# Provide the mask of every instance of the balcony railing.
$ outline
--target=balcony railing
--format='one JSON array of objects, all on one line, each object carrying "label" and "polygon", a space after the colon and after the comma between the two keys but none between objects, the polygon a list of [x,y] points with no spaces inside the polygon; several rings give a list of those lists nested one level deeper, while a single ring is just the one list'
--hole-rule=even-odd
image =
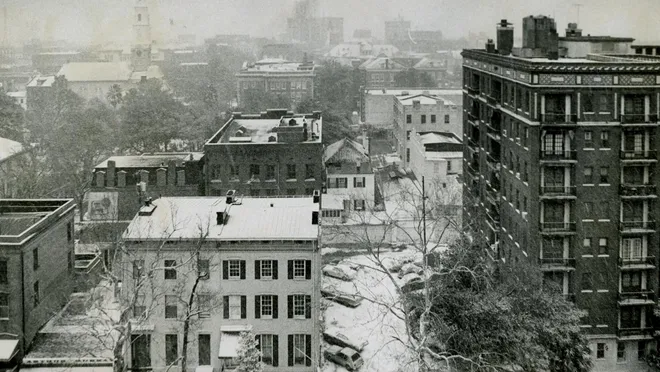
[{"label": "balcony railing", "polygon": [[656,297],[652,290],[644,289],[645,290],[639,289],[625,289],[625,288],[619,292],[618,297],[618,302],[633,304],[637,303],[642,304],[646,303],[655,302]]},{"label": "balcony railing", "polygon": [[622,338],[620,337],[641,336],[652,336],[654,331],[653,327],[648,326],[642,327],[641,326],[637,327],[624,327],[626,326],[618,328],[617,333],[617,337]]},{"label": "balcony railing", "polygon": [[474,95],[478,95],[480,92],[480,90],[481,89],[470,86],[467,86],[466,89],[467,90],[469,94]]},{"label": "balcony railing", "polygon": [[545,114],[541,114],[541,124],[577,124],[577,114],[573,114],[551,113],[547,113]]},{"label": "balcony railing", "polygon": [[541,160],[550,161],[559,161],[576,160],[577,156],[577,150],[563,150],[561,151],[551,151],[553,152],[545,151],[541,151],[540,156]]},{"label": "balcony railing", "polygon": [[468,115],[468,119],[473,122],[479,121],[478,120],[478,115],[473,114],[475,113],[468,112],[467,115]]},{"label": "balcony railing", "polygon": [[635,184],[621,184],[619,190],[619,194],[622,196],[627,196],[631,197],[640,196],[653,196],[657,195],[657,189],[656,185],[648,184],[643,184],[639,185]]},{"label": "balcony railing", "polygon": [[502,100],[498,97],[501,97],[501,94],[499,92],[495,92],[487,96],[486,94],[486,97],[487,103],[493,106],[494,106],[498,105],[501,101]]},{"label": "balcony railing", "polygon": [[539,265],[541,266],[541,270],[566,269],[575,269],[575,258],[539,258]]},{"label": "balcony railing", "polygon": [[620,159],[625,160],[657,160],[657,150],[621,150],[620,153]]},{"label": "balcony railing", "polygon": [[476,140],[471,137],[467,137],[469,145],[476,148],[479,148],[478,140]]},{"label": "balcony railing", "polygon": [[544,196],[555,196],[553,195],[562,196],[576,196],[576,186],[541,186],[541,194]]},{"label": "balcony railing", "polygon": [[561,233],[562,232],[575,232],[576,228],[576,222],[541,222],[540,225],[542,232],[552,233],[555,232]]},{"label": "balcony railing", "polygon": [[619,267],[624,268],[638,268],[642,269],[647,267],[651,268],[655,267],[656,261],[655,256],[646,256],[644,257],[640,256],[638,257],[619,257]]},{"label": "balcony railing", "polygon": [[655,114],[651,114],[647,115],[642,113],[634,113],[632,114],[621,114],[621,124],[637,124],[654,123],[658,123],[658,116]]},{"label": "balcony railing", "polygon": [[651,220],[644,221],[640,220],[634,220],[632,221],[621,221],[619,225],[621,231],[626,232],[624,231],[646,230],[655,230],[655,221]]}]

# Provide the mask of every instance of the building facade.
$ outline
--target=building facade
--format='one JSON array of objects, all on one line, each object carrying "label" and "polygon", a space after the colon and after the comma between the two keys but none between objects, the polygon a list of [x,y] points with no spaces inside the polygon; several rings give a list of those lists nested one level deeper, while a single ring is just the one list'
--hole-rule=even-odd
[{"label": "building facade", "polygon": [[17,192],[20,185],[17,184],[16,179],[16,172],[20,170],[21,166],[21,158],[27,154],[27,151],[21,143],[15,141],[0,137],[0,198],[12,198],[17,196]]},{"label": "building facade", "polygon": [[161,153],[123,156],[113,156],[95,166],[92,186],[87,195],[87,209],[83,211],[85,220],[125,221],[132,219],[147,198],[157,198],[161,196],[199,196],[204,195],[203,153]]},{"label": "building facade", "polygon": [[[557,58],[556,29],[545,27],[524,29],[524,49],[505,47],[513,44],[513,31],[498,36],[510,39],[487,44],[486,50],[464,50],[464,139],[465,183],[464,208],[468,214],[466,221],[484,218],[479,228],[489,241],[493,258],[506,261],[522,259],[538,262],[548,282],[588,313],[580,327],[588,335],[595,371],[634,371],[648,368],[643,359],[649,351],[655,349],[653,314],[658,292],[658,231],[656,225],[659,215],[656,186],[660,180],[657,169],[658,113],[660,106],[660,64],[642,56],[595,54],[580,58]],[[554,25],[546,20],[537,24]],[[535,50],[524,50],[531,43]]]},{"label": "building facade", "polygon": [[394,133],[395,145],[397,152],[401,158],[403,163],[406,167],[410,165],[411,152],[409,144],[411,134],[413,130],[420,132],[436,131],[441,132],[450,132],[460,136],[461,128],[459,107],[452,102],[436,96],[420,94],[413,96],[396,96],[394,103]]},{"label": "building facade", "polygon": [[229,190],[235,190],[243,195],[262,196],[293,195],[312,195],[313,190],[320,190],[324,182],[322,131],[322,120],[320,111],[309,114],[294,114],[285,110],[269,110],[259,115],[246,115],[236,112],[204,146],[207,173],[205,190],[207,195],[223,195]]},{"label": "building facade", "polygon": [[236,74],[237,82],[237,98],[239,107],[244,104],[247,96],[254,92],[256,94],[263,93],[274,96],[282,96],[294,104],[307,99],[314,99],[314,93],[315,67],[313,62],[290,62],[280,59],[270,59],[259,61],[253,64],[247,65]]},{"label": "building facade", "polygon": [[319,197],[263,198],[234,197],[233,192],[224,197],[162,198],[143,208],[130,224],[124,235],[128,254],[124,258],[124,297],[136,299],[133,316],[133,331],[129,356],[131,368],[149,368],[154,371],[179,370],[176,359],[180,353],[184,335],[182,322],[193,308],[193,315],[190,319],[188,355],[188,367],[209,366],[221,371],[234,371],[236,364],[238,338],[241,331],[249,330],[257,337],[266,371],[315,371],[320,364],[320,292],[321,258],[318,244],[319,230]]},{"label": "building facade", "polygon": [[388,57],[374,57],[362,63],[359,67],[363,75],[362,78],[365,84],[366,88],[372,89],[377,88],[392,88],[396,86],[395,77],[408,69],[408,67]]},{"label": "building facade", "polygon": [[343,211],[347,212],[352,210],[361,211],[372,209],[375,203],[375,180],[368,150],[368,138],[364,138],[365,144],[361,144],[347,138],[345,138],[328,146],[324,152],[324,164],[326,172],[326,191],[328,195],[333,195],[341,201]]},{"label": "building facade", "polygon": [[3,335],[3,346],[11,357],[6,360],[0,360],[0,366],[10,369],[16,366],[26,352],[40,328],[58,311],[66,304],[71,293],[74,274],[74,235],[73,224],[75,204],[73,200],[47,199],[0,199],[0,331]]},{"label": "building facade", "polygon": [[[415,176],[419,181],[423,177],[430,186],[440,189],[460,190],[459,188],[463,171],[463,146],[461,141],[454,133],[440,132],[424,132],[418,133],[413,129],[409,143],[411,158],[409,165]],[[457,197],[460,192],[456,191]],[[461,203],[455,203],[456,206]]]}]

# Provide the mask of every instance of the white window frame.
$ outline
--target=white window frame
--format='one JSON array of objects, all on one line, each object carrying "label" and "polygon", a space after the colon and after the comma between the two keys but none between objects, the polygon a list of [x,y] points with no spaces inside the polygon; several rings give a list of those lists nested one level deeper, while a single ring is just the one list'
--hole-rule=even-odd
[{"label": "white window frame", "polygon": [[[306,261],[304,260],[293,260],[293,279],[296,280],[306,279]],[[302,275],[299,274],[302,273]]]},{"label": "white window frame", "polygon": [[260,349],[262,354],[261,359],[262,363],[265,356],[269,350],[269,352],[271,363],[264,362],[264,364],[272,366],[273,364],[272,362],[274,358],[274,350],[273,335],[269,334],[263,334],[259,336],[260,345]]},{"label": "white window frame", "polygon": [[355,182],[356,188],[362,188],[366,187],[365,184],[366,182],[365,177],[355,177]]},{"label": "white window frame", "polygon": [[240,280],[241,275],[240,260],[228,260],[228,279],[233,280]]},{"label": "white window frame", "polygon": [[624,260],[628,259],[628,260],[632,259],[633,260],[637,259],[642,258],[643,252],[643,245],[642,238],[622,238],[621,254],[621,258]]},{"label": "white window frame", "polygon": [[299,294],[295,294],[297,295],[293,295],[293,299],[292,303],[293,307],[293,315],[294,319],[305,319],[306,312],[305,305],[305,295]]},{"label": "white window frame", "polygon": [[260,310],[261,318],[264,319],[272,319],[273,317],[273,305],[274,307],[273,300],[273,296],[271,295],[261,295],[260,298]]},{"label": "white window frame", "polygon": [[227,306],[229,307],[229,319],[241,319],[242,312],[241,303],[241,296],[239,295],[229,295],[228,298],[228,302]]},{"label": "white window frame", "polygon": [[273,260],[261,260],[260,263],[261,267],[260,268],[260,278],[263,279],[272,279],[273,277]]},{"label": "white window frame", "polygon": [[[305,354],[306,352],[306,340],[305,334],[293,334],[293,366],[305,366],[307,357]],[[302,362],[299,361],[302,360]]]}]

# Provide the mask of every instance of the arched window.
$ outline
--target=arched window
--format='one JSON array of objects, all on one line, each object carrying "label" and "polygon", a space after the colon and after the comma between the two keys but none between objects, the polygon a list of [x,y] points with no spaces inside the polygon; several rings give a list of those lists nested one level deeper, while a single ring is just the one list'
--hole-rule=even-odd
[{"label": "arched window", "polygon": [[137,21],[140,22],[142,21],[142,16],[143,15],[139,14],[137,16]]}]

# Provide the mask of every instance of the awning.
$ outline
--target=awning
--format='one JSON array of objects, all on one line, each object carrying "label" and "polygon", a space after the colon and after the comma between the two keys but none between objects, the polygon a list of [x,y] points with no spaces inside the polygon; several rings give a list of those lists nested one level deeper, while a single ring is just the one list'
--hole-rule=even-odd
[{"label": "awning", "polygon": [[17,351],[18,340],[6,339],[2,339],[4,340],[0,340],[0,361],[5,362],[9,361],[16,355]]},{"label": "awning", "polygon": [[238,356],[237,351],[239,343],[239,333],[233,333],[221,332],[220,345],[218,358],[234,358]]}]

